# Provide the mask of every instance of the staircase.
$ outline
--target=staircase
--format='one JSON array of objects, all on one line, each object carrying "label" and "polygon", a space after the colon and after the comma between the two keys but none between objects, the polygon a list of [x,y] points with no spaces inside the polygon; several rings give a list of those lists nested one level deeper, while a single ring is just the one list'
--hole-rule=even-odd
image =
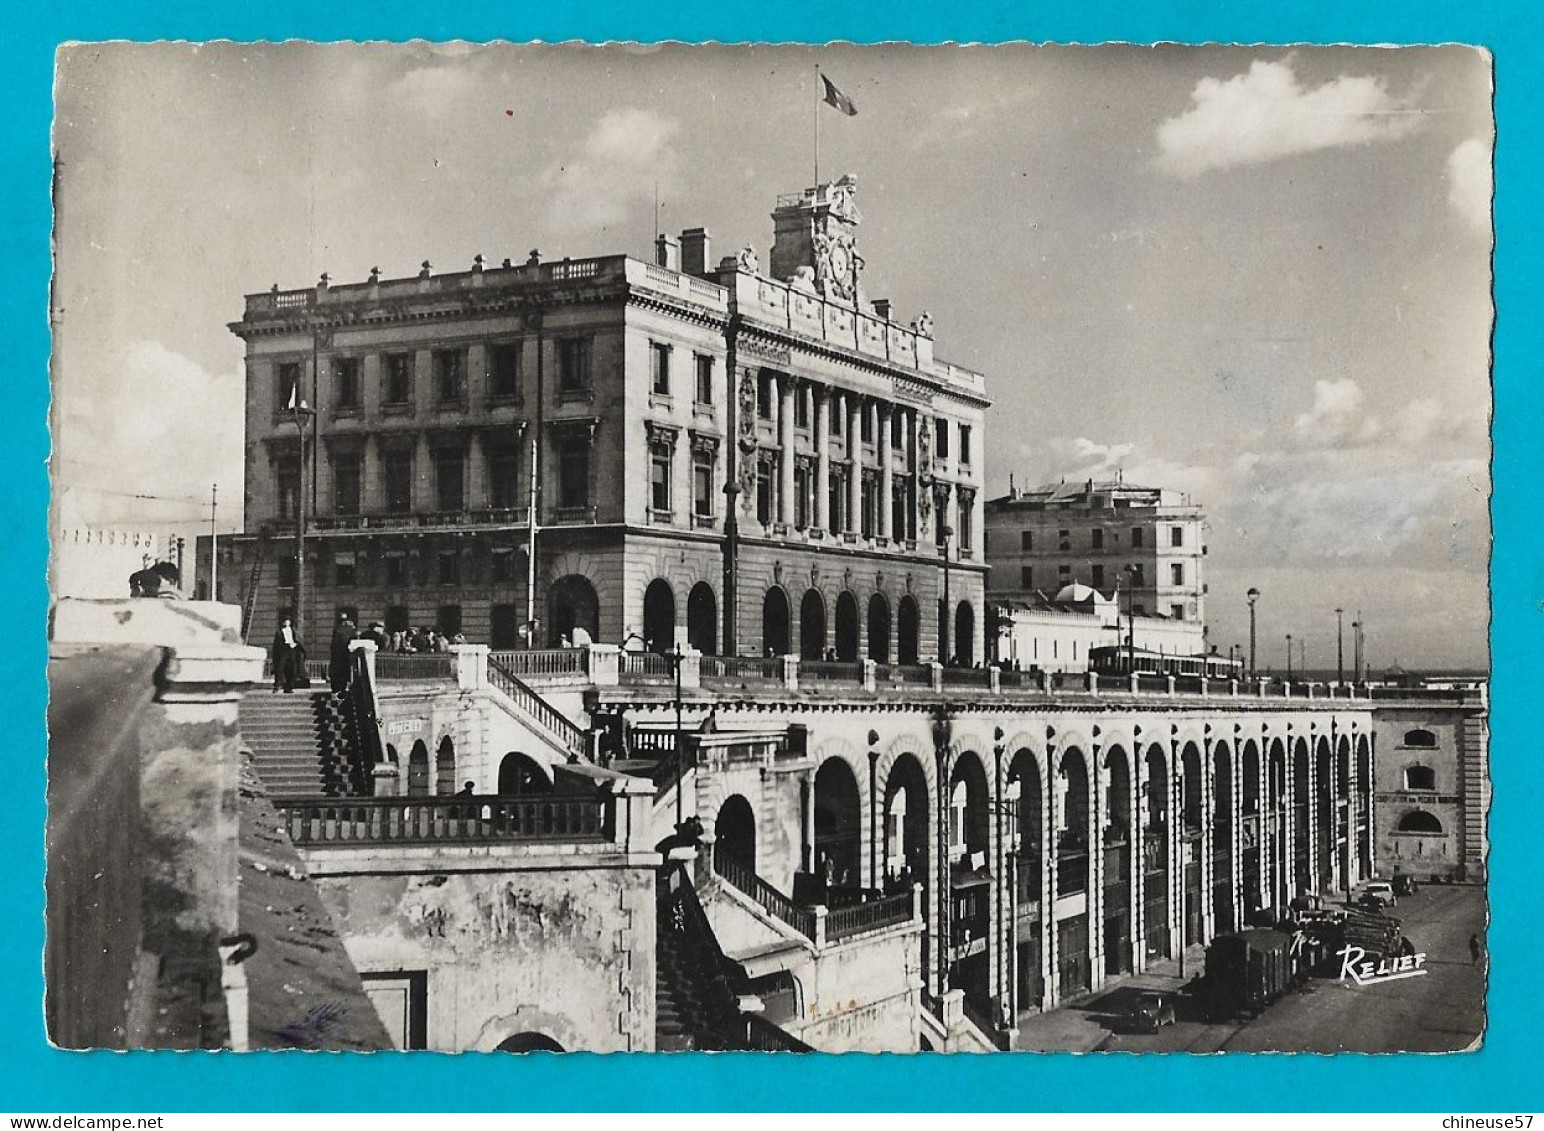
[{"label": "staircase", "polygon": [[254,766],[270,796],[368,796],[371,791],[368,762],[355,754],[361,749],[346,698],[324,691],[297,691],[291,694],[272,694],[268,689],[244,693],[239,710],[239,727],[254,756]]}]

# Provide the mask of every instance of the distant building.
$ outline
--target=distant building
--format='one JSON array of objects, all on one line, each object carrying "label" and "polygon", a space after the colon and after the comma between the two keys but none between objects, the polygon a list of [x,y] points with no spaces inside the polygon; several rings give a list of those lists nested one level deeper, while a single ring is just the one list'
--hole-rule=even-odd
[{"label": "distant building", "polygon": [[109,599],[129,596],[129,576],[161,560],[165,541],[148,532],[77,526],[57,531],[51,541],[51,590],[54,597]]},{"label": "distant building", "polygon": [[[660,238],[655,263],[625,257],[473,264],[470,271],[368,281],[249,295],[233,331],[246,342],[246,533],[223,541],[218,598],[246,605],[249,639],[264,640],[295,601],[294,527],[302,481],[294,402],[308,407],[306,609],[312,634],[343,609],[393,629],[426,624],[504,649],[520,647],[527,610],[528,509],[534,489],[538,527],[533,608],[539,644],[555,645],[581,627],[596,641],[618,643],[636,635],[660,651],[683,639],[702,652],[915,663],[948,653],[969,664],[983,658],[985,560],[982,551],[985,379],[935,357],[931,316],[898,322],[888,301],[864,295],[854,184],[846,178],[779,199],[766,267],[750,247],[715,261],[705,229]],[[199,576],[208,577],[206,541]]]},{"label": "distant building", "polygon": [[1034,600],[994,603],[990,606],[996,621],[996,658],[1006,665],[1045,671],[1086,671],[1092,648],[1127,644],[1128,635],[1133,636],[1135,649],[1174,655],[1201,655],[1206,647],[1203,626],[1196,622],[1149,615],[1129,616],[1116,600],[1080,583],[1071,583],[1050,597],[1038,593]]},{"label": "distant building", "polygon": [[1089,481],[1062,483],[1025,491],[1016,489],[985,504],[986,552],[991,571],[987,585],[988,599],[1001,602],[1035,602],[1037,593],[1055,593],[1075,582],[1107,595],[1121,589],[1123,607],[1129,599],[1138,617],[1158,616],[1205,626],[1204,513],[1179,491],[1137,486],[1119,480]]}]

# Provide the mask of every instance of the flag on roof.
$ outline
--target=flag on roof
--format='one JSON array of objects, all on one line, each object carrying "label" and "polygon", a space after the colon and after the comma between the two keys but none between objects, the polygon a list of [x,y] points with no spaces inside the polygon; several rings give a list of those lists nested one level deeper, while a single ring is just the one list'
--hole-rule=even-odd
[{"label": "flag on roof", "polygon": [[829,78],[822,74],[821,78],[824,85],[824,101],[848,116],[855,116],[858,111],[854,103],[833,84]]}]

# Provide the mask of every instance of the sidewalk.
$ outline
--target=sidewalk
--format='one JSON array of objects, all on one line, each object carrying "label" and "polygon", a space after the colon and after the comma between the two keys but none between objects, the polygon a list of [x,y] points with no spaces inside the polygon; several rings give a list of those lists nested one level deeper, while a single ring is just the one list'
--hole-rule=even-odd
[{"label": "sidewalk", "polygon": [[[1108,980],[1101,989],[1079,996],[1046,1013],[1032,1013],[1020,1018],[1018,1035],[1013,1044],[1014,1051],[1053,1052],[1096,1052],[1110,1036],[1111,1006],[1143,990],[1179,990],[1183,984],[1199,976],[1204,968],[1205,947],[1193,944],[1185,953],[1185,979],[1180,979],[1178,959],[1153,959],[1146,972],[1135,975],[1126,975]],[[1106,1003],[1113,995],[1114,1001]]]}]

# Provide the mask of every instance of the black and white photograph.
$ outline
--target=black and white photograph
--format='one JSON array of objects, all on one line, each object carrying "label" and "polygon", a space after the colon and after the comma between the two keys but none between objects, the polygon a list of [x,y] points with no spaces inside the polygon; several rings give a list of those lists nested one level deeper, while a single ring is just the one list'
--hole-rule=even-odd
[{"label": "black and white photograph", "polygon": [[56,52],[52,327],[46,1033],[58,1048],[490,1052],[1473,1053],[1485,1042],[1488,939],[1493,70],[1479,46],[272,43],[66,43]]}]

